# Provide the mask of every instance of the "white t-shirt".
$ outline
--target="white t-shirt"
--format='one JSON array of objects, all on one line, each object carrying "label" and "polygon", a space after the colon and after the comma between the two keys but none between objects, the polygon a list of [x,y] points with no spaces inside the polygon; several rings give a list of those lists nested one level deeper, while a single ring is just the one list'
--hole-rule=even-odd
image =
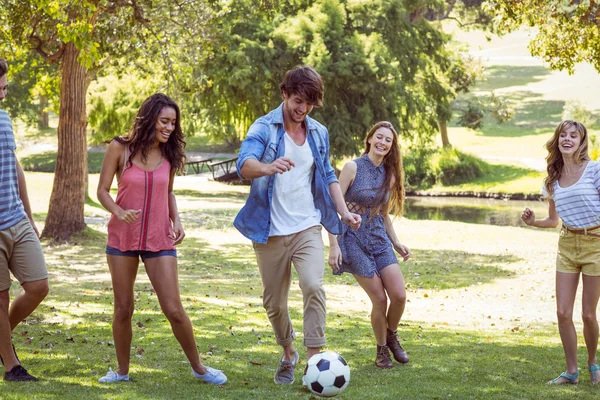
[{"label": "white t-shirt", "polygon": [[[574,184],[566,188],[562,188],[557,181],[554,184],[554,192],[551,198],[555,203],[557,213],[567,227],[576,228],[585,228],[600,225],[600,163],[595,161],[589,161],[580,179]],[[549,195],[544,185],[541,192],[545,196]]]},{"label": "white t-shirt", "polygon": [[320,212],[315,206],[312,191],[312,182],[314,170],[314,159],[307,139],[301,147],[297,145],[286,132],[284,136],[285,144],[285,156],[291,159],[296,164],[291,170],[282,174],[276,174],[273,189],[273,194],[270,214],[271,218],[270,236],[280,236],[296,233],[320,224],[321,217]]}]

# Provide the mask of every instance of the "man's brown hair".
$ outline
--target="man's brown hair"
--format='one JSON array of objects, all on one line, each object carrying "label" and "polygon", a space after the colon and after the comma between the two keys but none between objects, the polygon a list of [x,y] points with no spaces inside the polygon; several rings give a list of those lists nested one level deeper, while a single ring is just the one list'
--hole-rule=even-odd
[{"label": "man's brown hair", "polygon": [[0,77],[4,76],[8,71],[8,66],[7,62],[3,59],[0,58]]},{"label": "man's brown hair", "polygon": [[316,107],[321,107],[323,103],[324,89],[322,78],[311,66],[304,65],[300,65],[288,71],[287,71],[280,85],[280,90],[288,96],[291,96],[295,94],[300,96],[308,103]]}]

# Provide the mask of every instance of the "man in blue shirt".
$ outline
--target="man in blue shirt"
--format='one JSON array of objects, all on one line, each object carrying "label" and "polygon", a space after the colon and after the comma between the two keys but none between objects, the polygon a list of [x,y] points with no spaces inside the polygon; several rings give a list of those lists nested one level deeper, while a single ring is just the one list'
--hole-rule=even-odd
[{"label": "man in blue shirt", "polygon": [[329,162],[329,141],[327,129],[321,124],[308,116],[311,110],[322,105],[324,89],[322,79],[311,66],[299,66],[287,72],[280,86],[284,101],[279,107],[254,122],[241,146],[237,163],[238,174],[245,179],[253,179],[248,199],[233,223],[238,230],[252,241],[263,283],[263,303],[276,336],[277,343],[283,347],[283,354],[274,377],[275,384],[290,384],[294,383],[294,371],[299,355],[292,343],[295,335],[288,311],[288,298],[291,281],[291,265],[293,264],[298,274],[304,305],[304,344],[307,348],[307,359],[319,352],[325,341],[326,300],[323,285],[324,263],[324,246],[321,234],[321,224],[332,234],[341,234],[340,214],[344,223],[357,230],[360,225],[361,216],[349,212],[333,169]]},{"label": "man in blue shirt", "polygon": [[[34,311],[48,293],[48,275],[37,229],[33,220],[28,198],[24,173],[15,154],[16,148],[11,120],[7,113],[0,109],[0,181],[3,185],[0,189],[0,360],[6,369],[4,381],[26,381],[37,380],[22,367],[12,344],[11,334],[17,325]],[[7,77],[8,67],[5,60],[0,59],[0,102],[4,100],[8,89]],[[10,303],[9,289],[11,285],[10,272],[16,277],[24,290]]]}]

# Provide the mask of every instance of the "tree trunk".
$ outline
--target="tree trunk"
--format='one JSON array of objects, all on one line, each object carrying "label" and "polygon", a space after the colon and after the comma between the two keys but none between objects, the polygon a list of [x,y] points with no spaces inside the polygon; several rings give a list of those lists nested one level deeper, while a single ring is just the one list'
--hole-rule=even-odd
[{"label": "tree trunk", "polygon": [[49,127],[49,118],[48,114],[45,110],[45,109],[48,105],[48,98],[45,96],[40,96],[39,120],[38,123],[40,129],[45,129]]},{"label": "tree trunk", "polygon": [[87,121],[86,110],[86,94],[89,83],[88,72],[85,67],[79,64],[77,60],[79,52],[73,43],[67,43],[62,58],[62,66],[60,102],[60,113],[58,129],[58,152],[53,186],[48,214],[42,236],[66,241],[73,233],[80,231],[85,227],[84,216],[85,188],[87,173],[87,153],[86,130]]},{"label": "tree trunk", "polygon": [[443,147],[446,148],[451,148],[452,146],[450,142],[449,142],[447,126],[447,121],[441,120],[440,119],[439,123],[442,141]]}]

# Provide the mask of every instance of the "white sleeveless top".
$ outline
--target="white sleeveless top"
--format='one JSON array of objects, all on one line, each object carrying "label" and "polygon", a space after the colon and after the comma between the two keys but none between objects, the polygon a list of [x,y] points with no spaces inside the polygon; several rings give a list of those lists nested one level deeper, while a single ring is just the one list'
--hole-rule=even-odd
[{"label": "white sleeveless top", "polygon": [[[565,225],[572,228],[585,228],[600,225],[600,163],[596,161],[589,161],[580,179],[574,184],[566,188],[562,188],[557,181],[554,184],[554,192],[551,198],[555,203],[557,213]],[[542,186],[542,195],[549,196],[546,188]]]}]

